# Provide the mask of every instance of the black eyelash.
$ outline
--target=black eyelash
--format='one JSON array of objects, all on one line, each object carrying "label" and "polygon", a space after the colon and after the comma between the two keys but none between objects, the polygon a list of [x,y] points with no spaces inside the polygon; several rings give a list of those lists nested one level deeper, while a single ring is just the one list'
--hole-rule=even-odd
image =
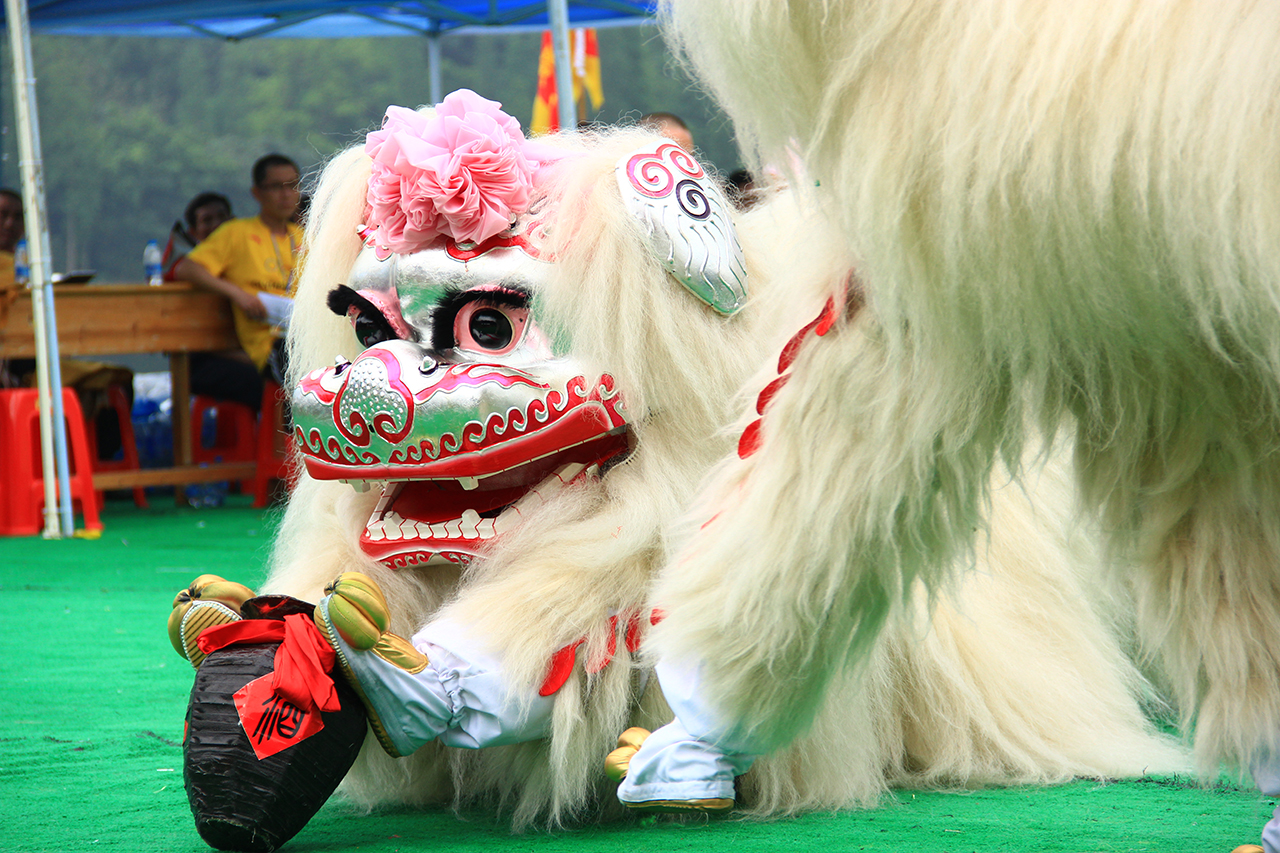
[{"label": "black eyelash", "polygon": [[377,327],[379,331],[384,332],[388,339],[396,339],[400,337],[380,310],[370,301],[351,288],[345,285],[338,285],[327,295],[327,304],[330,310],[342,317],[346,317],[353,306]]},{"label": "black eyelash", "polygon": [[531,291],[525,285],[504,283],[499,290],[485,290],[449,288],[435,309],[432,315],[432,348],[437,351],[447,350],[455,347],[454,324],[460,309],[473,302],[482,302],[500,307],[519,308],[527,307],[532,297]]}]

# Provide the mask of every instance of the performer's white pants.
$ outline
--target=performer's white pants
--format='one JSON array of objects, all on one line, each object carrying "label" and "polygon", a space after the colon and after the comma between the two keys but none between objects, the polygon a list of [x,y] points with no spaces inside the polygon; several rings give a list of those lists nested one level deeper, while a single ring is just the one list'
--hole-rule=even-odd
[{"label": "performer's white pants", "polygon": [[479,748],[523,742],[543,737],[549,732],[552,698],[540,696],[527,685],[511,685],[497,659],[483,650],[485,645],[470,634],[467,626],[448,620],[434,620],[411,638],[412,645],[427,656],[429,663],[425,670],[414,675],[385,661],[372,652],[353,651],[339,636],[337,640],[367,699],[400,755],[407,755],[434,739],[452,747]]},{"label": "performer's white pants", "polygon": [[676,717],[671,723],[653,732],[630,761],[626,777],[618,788],[618,798],[625,803],[672,800],[734,799],[734,778],[748,771],[755,757],[746,739],[734,734],[702,700],[700,665],[689,666],[663,661],[655,669],[664,695]]},{"label": "performer's white pants", "polygon": [[[1280,757],[1272,752],[1254,762],[1252,769],[1255,783],[1263,794],[1273,797],[1280,796]],[[1264,827],[1261,840],[1265,853],[1280,853],[1280,806],[1277,806],[1270,821]]]}]

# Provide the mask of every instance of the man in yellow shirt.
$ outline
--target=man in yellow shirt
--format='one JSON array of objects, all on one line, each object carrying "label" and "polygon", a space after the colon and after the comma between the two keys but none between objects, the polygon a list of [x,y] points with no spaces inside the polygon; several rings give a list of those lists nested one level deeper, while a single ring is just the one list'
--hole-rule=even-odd
[{"label": "man in yellow shirt", "polygon": [[[292,220],[299,201],[299,170],[294,162],[281,154],[268,154],[254,163],[252,193],[260,208],[258,216],[228,220],[200,243],[174,267],[174,276],[230,298],[237,332],[242,349],[258,372],[268,371],[277,382],[283,382],[283,341],[279,329],[266,322],[267,309],[259,293],[290,297],[303,232]],[[212,394],[225,399],[237,399],[230,394]],[[193,364],[193,391],[197,388]]]}]

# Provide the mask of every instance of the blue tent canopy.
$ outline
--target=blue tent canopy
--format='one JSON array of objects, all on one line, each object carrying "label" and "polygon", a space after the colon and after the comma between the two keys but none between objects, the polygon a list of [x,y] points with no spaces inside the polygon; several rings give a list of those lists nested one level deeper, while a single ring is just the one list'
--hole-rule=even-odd
[{"label": "blue tent canopy", "polygon": [[[319,38],[413,35],[426,36],[460,32],[546,29],[552,25],[545,0],[386,0],[382,2],[354,2],[350,0],[29,0],[29,19],[32,32],[44,34],[170,37],[209,37],[236,40],[264,37]],[[643,23],[652,17],[655,3],[651,0],[566,0],[570,25],[611,26]]]}]

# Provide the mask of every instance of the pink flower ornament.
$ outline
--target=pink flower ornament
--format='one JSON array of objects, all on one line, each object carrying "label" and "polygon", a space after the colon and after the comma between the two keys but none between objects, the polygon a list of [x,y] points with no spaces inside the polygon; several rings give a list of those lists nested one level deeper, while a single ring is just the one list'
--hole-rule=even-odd
[{"label": "pink flower ornament", "polygon": [[402,255],[427,248],[449,238],[456,242],[478,243],[504,231],[529,204],[537,164],[526,157],[524,139],[518,120],[500,110],[500,105],[463,88],[447,96],[431,115],[398,106],[388,106],[381,130],[369,133],[364,149],[373,161],[367,196],[374,241]]}]

